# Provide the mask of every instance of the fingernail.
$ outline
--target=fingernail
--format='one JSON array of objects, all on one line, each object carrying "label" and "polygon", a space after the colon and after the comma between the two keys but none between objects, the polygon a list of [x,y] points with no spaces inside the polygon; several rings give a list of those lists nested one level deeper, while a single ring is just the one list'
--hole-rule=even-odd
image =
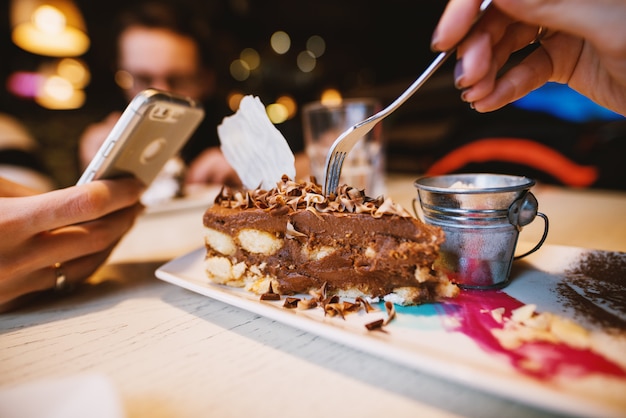
[{"label": "fingernail", "polygon": [[462,90],[461,95],[461,100],[465,102],[468,102],[467,98],[467,94],[468,90],[467,89],[463,89],[465,90]]},{"label": "fingernail", "polygon": [[432,35],[431,42],[430,46],[432,51],[435,52],[440,51],[440,50],[437,45],[438,45],[439,41],[439,32],[438,28],[436,28]]},{"label": "fingernail", "polygon": [[469,103],[470,109],[474,110],[475,108],[474,103],[472,102]]},{"label": "fingernail", "polygon": [[463,76],[463,59],[461,58],[456,62],[454,70],[454,79],[455,87],[458,89],[462,88]]}]

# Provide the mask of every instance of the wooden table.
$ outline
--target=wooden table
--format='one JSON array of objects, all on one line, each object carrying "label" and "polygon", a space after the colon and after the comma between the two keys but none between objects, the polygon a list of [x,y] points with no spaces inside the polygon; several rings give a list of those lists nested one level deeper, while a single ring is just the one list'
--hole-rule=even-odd
[{"label": "wooden table", "polygon": [[[119,392],[124,411],[128,417],[274,417],[278,416],[425,417],[552,416],[547,412],[495,396],[405,367],[188,291],[154,278],[154,272],[162,263],[202,246],[201,215],[204,209],[200,204],[177,210],[145,213],[106,264],[84,287],[65,297],[46,300],[16,312],[0,316],[0,390],[45,379],[53,379],[90,373],[105,376]],[[550,216],[550,230],[547,243],[626,252],[626,193],[567,189],[539,184],[533,190],[539,201],[540,210]],[[388,177],[388,196],[410,209],[414,195],[413,177],[397,176]],[[541,235],[542,222],[538,220],[524,230],[521,240],[534,241]]]}]

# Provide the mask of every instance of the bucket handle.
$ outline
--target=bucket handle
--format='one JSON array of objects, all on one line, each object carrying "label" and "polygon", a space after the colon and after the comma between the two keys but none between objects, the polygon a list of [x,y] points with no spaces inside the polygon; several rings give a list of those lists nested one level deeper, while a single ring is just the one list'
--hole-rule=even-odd
[{"label": "bucket handle", "polygon": [[[514,261],[525,257],[537,251],[544,243],[547,237],[549,229],[549,220],[547,216],[543,213],[538,211],[531,217],[540,216],[544,221],[544,231],[542,236],[538,243],[530,250],[523,254],[514,257]],[[418,193],[417,197],[412,199],[412,204],[414,213],[417,218],[423,220],[423,219],[420,215],[421,211],[418,210],[418,207],[421,207],[421,202]],[[527,196],[525,200],[530,201],[530,204],[535,206],[534,207],[536,211],[536,198],[530,193],[528,194],[531,196]],[[527,216],[525,222],[528,222],[528,218]],[[415,204],[420,203],[420,206]],[[519,224],[517,227],[520,228]]]},{"label": "bucket handle", "polygon": [[537,216],[543,218],[544,222],[544,231],[542,236],[539,242],[530,250],[523,254],[514,257],[514,260],[517,260],[527,256],[533,253],[539,249],[542,246],[546,239],[548,234],[549,224],[548,216],[541,212],[537,212]]},{"label": "bucket handle", "polygon": [[416,217],[416,218],[421,219],[418,212],[417,208],[416,203],[419,203],[420,201],[419,197],[415,198],[413,198],[412,201],[413,210]]}]

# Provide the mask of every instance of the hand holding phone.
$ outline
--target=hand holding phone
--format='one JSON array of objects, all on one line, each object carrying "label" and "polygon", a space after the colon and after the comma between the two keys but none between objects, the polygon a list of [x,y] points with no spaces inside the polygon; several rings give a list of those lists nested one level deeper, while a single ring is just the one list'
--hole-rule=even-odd
[{"label": "hand holding phone", "polygon": [[129,104],[112,130],[76,184],[83,184],[96,179],[106,179],[133,176],[138,178],[148,187],[168,160],[177,154],[196,129],[204,117],[204,111],[199,103],[189,98],[154,89],[148,89],[139,93]]}]

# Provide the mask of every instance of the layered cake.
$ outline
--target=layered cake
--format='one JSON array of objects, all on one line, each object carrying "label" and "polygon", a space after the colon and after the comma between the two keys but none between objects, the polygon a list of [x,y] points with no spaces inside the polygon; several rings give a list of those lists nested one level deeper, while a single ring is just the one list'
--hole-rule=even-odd
[{"label": "layered cake", "polygon": [[269,290],[281,295],[306,294],[324,287],[329,295],[356,298],[360,297],[377,298],[403,305],[419,304],[456,296],[460,290],[444,276],[431,268],[445,236],[440,228],[424,224],[391,200],[382,198],[374,199],[367,197],[362,191],[342,185],[336,193],[327,197],[322,194],[321,187],[313,182],[295,183],[284,175],[274,189],[239,191],[224,188],[204,215],[206,253],[205,268],[208,278],[215,283],[244,288],[260,295]]}]

